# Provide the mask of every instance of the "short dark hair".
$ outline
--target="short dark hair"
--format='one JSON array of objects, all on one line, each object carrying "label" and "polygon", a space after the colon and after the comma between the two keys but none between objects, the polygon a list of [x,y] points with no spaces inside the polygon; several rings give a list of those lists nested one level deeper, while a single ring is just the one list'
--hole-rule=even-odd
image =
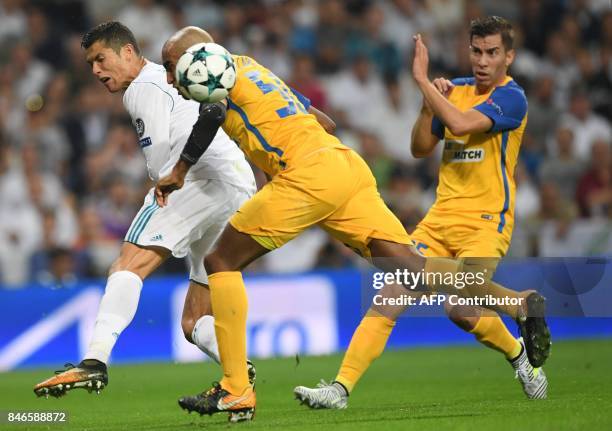
[{"label": "short dark hair", "polygon": [[499,34],[501,35],[503,45],[506,51],[513,49],[514,35],[514,31],[510,22],[503,18],[498,16],[491,16],[483,18],[479,18],[471,21],[470,26],[470,43],[474,36],[483,37]]},{"label": "short dark hair", "polygon": [[81,45],[86,50],[98,41],[103,41],[105,45],[111,48],[116,52],[119,53],[120,49],[127,44],[131,44],[134,48],[135,52],[140,56],[140,49],[134,35],[130,29],[118,21],[108,21],[98,25],[86,33],[82,38]]}]

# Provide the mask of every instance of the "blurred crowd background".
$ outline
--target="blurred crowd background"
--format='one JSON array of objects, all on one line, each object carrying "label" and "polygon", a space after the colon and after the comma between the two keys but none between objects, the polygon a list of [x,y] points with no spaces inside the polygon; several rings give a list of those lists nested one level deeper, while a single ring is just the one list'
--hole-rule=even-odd
[{"label": "blurred crowd background", "polygon": [[[118,253],[121,241],[150,184],[133,127],[122,105],[121,94],[110,94],[92,76],[79,43],[84,32],[98,23],[115,18],[132,29],[148,59],[159,62],[161,47],[168,36],[185,24],[203,27],[231,52],[251,55],[312,100],[314,105],[334,117],[342,142],[357,149],[371,166],[385,200],[411,232],[435,199],[439,155],[417,160],[409,154],[410,132],[422,104],[411,78],[412,34],[423,33],[430,52],[430,77],[471,76],[468,53],[470,20],[485,15],[501,15],[515,24],[517,57],[510,73],[526,91],[529,102],[529,118],[517,168],[516,225],[509,257],[612,255],[611,121],[612,117],[612,13],[609,0],[522,1],[470,0],[252,0],[248,1],[60,0],[51,1],[0,0],[0,286],[17,287],[31,280],[51,286],[69,286],[79,278],[103,276]],[[277,272],[360,265],[353,253],[318,230],[311,231],[257,263],[251,270]],[[160,272],[186,272],[184,261],[172,260]]]}]

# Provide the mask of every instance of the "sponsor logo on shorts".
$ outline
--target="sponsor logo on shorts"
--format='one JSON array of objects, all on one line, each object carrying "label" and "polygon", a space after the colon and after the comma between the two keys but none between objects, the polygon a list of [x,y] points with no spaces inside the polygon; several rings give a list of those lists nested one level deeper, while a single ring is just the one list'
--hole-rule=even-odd
[{"label": "sponsor logo on shorts", "polygon": [[151,243],[152,242],[155,242],[163,240],[163,236],[161,234],[157,234],[150,238]]},{"label": "sponsor logo on shorts", "polygon": [[493,220],[493,216],[489,214],[481,214],[481,218],[485,220]]}]

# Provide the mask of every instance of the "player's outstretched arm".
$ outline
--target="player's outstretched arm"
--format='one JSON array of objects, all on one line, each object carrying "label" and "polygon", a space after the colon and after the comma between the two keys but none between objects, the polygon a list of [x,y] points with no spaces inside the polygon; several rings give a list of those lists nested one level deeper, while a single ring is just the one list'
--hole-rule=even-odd
[{"label": "player's outstretched arm", "polygon": [[328,115],[321,111],[315,108],[311,105],[308,109],[308,112],[316,117],[317,121],[323,126],[327,133],[332,134],[336,131],[336,124]]},{"label": "player's outstretched arm", "polygon": [[159,180],[155,189],[155,195],[158,205],[164,207],[167,203],[168,195],[174,191],[179,189],[183,186],[186,175],[192,165],[196,163],[208,148],[212,142],[219,128],[225,120],[226,114],[226,106],[224,102],[219,102],[215,103],[202,105],[199,116],[185,145],[179,159],[173,168],[172,172],[167,176]]},{"label": "player's outstretched arm", "polygon": [[429,79],[427,75],[428,71],[428,54],[427,49],[420,35],[414,36],[415,46],[413,65],[412,70],[414,79],[428,104],[436,117],[438,117],[454,136],[462,136],[469,134],[483,132],[490,130],[493,124],[491,119],[477,110],[473,109],[463,112],[449,102],[446,98],[439,90]]}]

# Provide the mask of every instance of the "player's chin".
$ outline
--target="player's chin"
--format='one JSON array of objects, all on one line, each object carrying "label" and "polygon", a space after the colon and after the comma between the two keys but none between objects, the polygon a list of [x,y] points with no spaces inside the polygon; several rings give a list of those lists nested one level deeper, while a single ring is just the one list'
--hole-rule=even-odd
[{"label": "player's chin", "polygon": [[475,80],[478,86],[479,85],[488,85],[491,83],[491,79],[489,75],[477,74],[475,76]]},{"label": "player's chin", "polygon": [[121,87],[115,84],[111,81],[110,80],[102,84],[107,88],[107,90],[112,93],[113,93],[117,92],[121,90]]}]

